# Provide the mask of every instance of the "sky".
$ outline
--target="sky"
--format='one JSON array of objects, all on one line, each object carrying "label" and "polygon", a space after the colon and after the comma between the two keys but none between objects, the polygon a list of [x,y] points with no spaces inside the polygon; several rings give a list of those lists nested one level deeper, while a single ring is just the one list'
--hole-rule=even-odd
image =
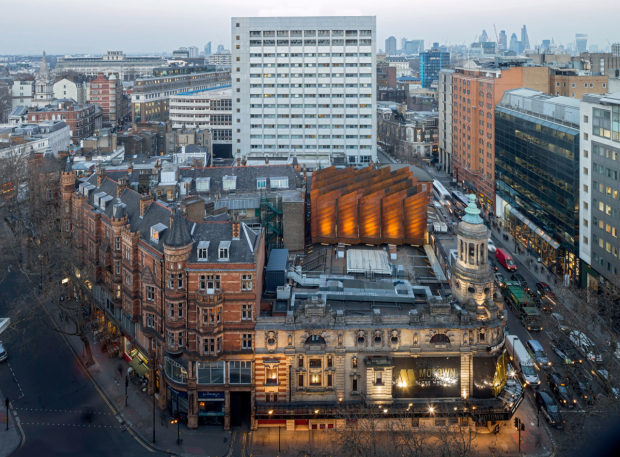
[{"label": "sky", "polygon": [[596,44],[603,49],[610,42],[620,42],[620,28],[616,25],[620,12],[620,0],[597,0],[586,2],[579,0],[518,0],[507,3],[500,0],[459,0],[407,1],[384,3],[373,0],[313,0],[308,2],[287,0],[262,1],[252,0],[108,0],[101,2],[78,0],[23,0],[10,2],[5,0],[0,11],[0,54],[40,54],[43,50],[52,55],[64,55],[81,53],[102,54],[109,50],[121,50],[127,53],[148,53],[171,52],[181,46],[196,46],[202,49],[210,40],[214,51],[219,43],[230,49],[230,25],[232,16],[318,16],[359,15],[377,16],[377,50],[385,48],[385,39],[392,35],[396,37],[399,45],[402,37],[425,40],[426,47],[436,41],[442,45],[469,44],[485,29],[490,39],[495,41],[494,23],[498,32],[505,30],[509,38],[514,31],[520,39],[520,28],[526,24],[531,47],[545,39],[554,38],[556,44],[566,44],[574,39],[575,33],[589,34],[588,45]]}]

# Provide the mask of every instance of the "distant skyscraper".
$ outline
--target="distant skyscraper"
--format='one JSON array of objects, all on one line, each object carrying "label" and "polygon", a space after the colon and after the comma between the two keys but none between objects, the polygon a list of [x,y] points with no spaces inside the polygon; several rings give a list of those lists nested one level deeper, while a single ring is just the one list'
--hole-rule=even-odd
[{"label": "distant skyscraper", "polygon": [[479,37],[479,42],[481,43],[486,42],[490,41],[489,40],[486,30],[483,30],[481,35]]},{"label": "distant skyscraper", "polygon": [[521,51],[525,50],[526,49],[531,49],[527,32],[526,26],[524,25],[521,30]]},{"label": "distant skyscraper", "polygon": [[219,44],[217,48],[217,53],[222,53],[225,49],[224,45],[223,44]]},{"label": "distant skyscraper", "polygon": [[433,81],[437,80],[439,71],[443,68],[447,67],[450,63],[450,53],[437,51],[432,51],[420,53],[419,68],[419,73],[422,87],[426,88],[430,88]]},{"label": "distant skyscraper", "polygon": [[545,40],[542,40],[542,47],[545,51],[546,50],[550,47],[551,40],[547,39],[543,39]]},{"label": "distant skyscraper", "polygon": [[514,32],[511,36],[510,41],[509,50],[514,52],[517,54],[521,53],[520,52],[521,43],[519,42],[515,33]]},{"label": "distant skyscraper", "polygon": [[438,49],[439,47],[439,42],[433,42],[433,49]]},{"label": "distant skyscraper", "polygon": [[189,52],[189,57],[192,58],[197,58],[199,53],[199,51],[198,47],[192,46],[188,48]]},{"label": "distant skyscraper", "polygon": [[612,57],[620,57],[620,43],[613,43],[611,46],[611,51]]},{"label": "distant skyscraper", "polygon": [[205,57],[207,57],[212,54],[211,47],[211,42],[208,42],[204,47],[204,51]]},{"label": "distant skyscraper", "polygon": [[579,54],[587,51],[587,42],[588,36],[587,34],[583,34],[577,33],[576,36],[575,43],[577,51]]},{"label": "distant skyscraper", "polygon": [[403,51],[404,53],[405,49],[407,40],[407,38],[403,37],[401,40],[401,51]]},{"label": "distant skyscraper", "polygon": [[391,55],[396,55],[396,42],[397,44],[396,39],[394,36],[390,36],[386,41],[385,48],[386,46],[386,53],[388,56]]},{"label": "distant skyscraper", "polygon": [[507,36],[505,31],[503,30],[502,30],[499,35],[499,39],[498,48],[501,50],[506,50],[507,48]]}]

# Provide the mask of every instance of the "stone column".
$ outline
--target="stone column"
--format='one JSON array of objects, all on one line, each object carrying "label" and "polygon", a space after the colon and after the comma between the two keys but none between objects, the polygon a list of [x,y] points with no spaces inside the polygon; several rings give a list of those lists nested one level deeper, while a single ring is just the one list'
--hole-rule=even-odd
[{"label": "stone column", "polygon": [[257,421],[255,418],[255,414],[256,410],[255,405],[256,405],[256,401],[255,396],[256,398],[255,392],[255,391],[254,387],[251,391],[251,429],[256,431],[257,427]]},{"label": "stone column", "polygon": [[[471,396],[472,392],[471,386],[473,378],[472,373],[472,359],[470,353],[462,353],[461,356],[461,398],[468,398]],[[463,348],[461,349],[469,351],[469,348]],[[469,344],[474,344],[471,340]]]},{"label": "stone column", "polygon": [[160,384],[158,402],[158,406],[160,410],[165,410],[167,406],[167,391],[165,378],[162,371],[160,371]]},{"label": "stone column", "polygon": [[230,424],[231,420],[230,413],[230,392],[227,388],[225,391],[225,417],[224,430],[230,430],[231,426]]},{"label": "stone column", "polygon": [[187,425],[188,429],[194,429],[198,427],[198,417],[197,413],[198,409],[197,400],[196,379],[196,375],[193,362],[189,360],[188,367],[188,385],[187,383],[188,391],[188,421]]}]

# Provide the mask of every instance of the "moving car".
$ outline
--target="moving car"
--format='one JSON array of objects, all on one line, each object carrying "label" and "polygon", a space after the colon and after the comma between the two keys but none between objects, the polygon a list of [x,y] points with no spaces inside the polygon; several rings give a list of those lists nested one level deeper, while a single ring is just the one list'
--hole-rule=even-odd
[{"label": "moving car", "polygon": [[0,342],[0,362],[6,361],[8,357],[8,353],[4,347],[1,341]]},{"label": "moving car", "polygon": [[556,304],[557,297],[555,295],[552,291],[548,284],[544,282],[538,282],[536,283],[536,287],[537,293],[542,297],[540,298],[545,298],[551,302],[552,304]]},{"label": "moving car", "polygon": [[581,364],[583,360],[579,355],[575,349],[569,345],[563,340],[556,340],[551,340],[551,345],[552,349],[556,354],[561,359],[563,364],[570,365],[574,365],[577,363]]},{"label": "moving car", "polygon": [[505,279],[503,275],[499,273],[496,273],[495,276],[495,278],[499,286],[501,287],[504,285],[505,281]]},{"label": "moving car", "polygon": [[582,332],[574,330],[569,333],[569,338],[575,346],[579,352],[585,356],[589,361],[596,363],[602,363],[602,356],[596,347],[588,337]]},{"label": "moving car", "polygon": [[496,248],[497,249],[493,242],[491,238],[489,238],[488,241],[488,248],[489,252],[493,252],[492,253],[496,252]]},{"label": "moving car", "polygon": [[510,362],[518,373],[524,382],[524,386],[530,386],[534,387],[540,385],[540,380],[536,372],[534,364],[528,353],[518,337],[515,335],[509,335],[505,337],[505,347],[510,358]]},{"label": "moving car", "polygon": [[535,393],[535,398],[537,407],[543,414],[546,418],[549,424],[554,427],[561,428],[564,426],[564,422],[558,406],[551,395],[547,392],[543,390],[537,390]]},{"label": "moving car", "polygon": [[587,381],[581,379],[577,373],[573,370],[570,369],[566,371],[566,378],[567,382],[573,389],[575,395],[583,400],[586,404],[591,405],[594,400],[592,392],[589,387]]},{"label": "moving car", "polygon": [[529,288],[527,282],[524,277],[520,274],[516,273],[511,275],[511,280],[516,281],[518,282],[525,291],[529,291]]},{"label": "moving car", "polygon": [[558,374],[554,373],[549,373],[545,376],[550,388],[558,400],[561,405],[568,408],[574,408],[577,402],[573,397],[566,383],[562,380]]},{"label": "moving car", "polygon": [[495,253],[497,261],[508,271],[516,271],[517,269],[516,265],[512,257],[508,252],[501,248],[497,248]]},{"label": "moving car", "polygon": [[494,272],[498,271],[498,269],[497,265],[495,261],[489,258],[488,260],[489,264]]},{"label": "moving car", "polygon": [[526,347],[529,353],[534,360],[541,365],[542,368],[548,368],[553,364],[549,360],[541,344],[536,340],[528,340],[526,343]]},{"label": "moving car", "polygon": [[564,333],[568,333],[571,329],[564,324],[564,319],[562,315],[558,313],[552,313],[551,316],[552,318],[556,323],[560,331]]}]

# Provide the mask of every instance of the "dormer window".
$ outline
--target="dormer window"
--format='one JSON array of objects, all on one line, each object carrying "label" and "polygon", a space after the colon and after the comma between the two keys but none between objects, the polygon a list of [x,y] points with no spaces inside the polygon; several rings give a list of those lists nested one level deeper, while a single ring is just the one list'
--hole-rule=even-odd
[{"label": "dormer window", "polygon": [[257,178],[257,189],[262,189],[266,188],[266,178]]},{"label": "dormer window", "polygon": [[223,190],[233,193],[236,191],[236,176],[224,176],[222,179],[222,184]]},{"label": "dormer window", "polygon": [[166,229],[167,228],[164,224],[160,223],[156,224],[151,227],[151,240],[155,242],[159,242],[163,233]]},{"label": "dormer window", "polygon": [[204,261],[208,260],[208,249],[210,242],[208,241],[200,241],[198,245],[197,253],[197,257],[199,261]]},{"label": "dormer window", "polygon": [[221,260],[229,260],[229,255],[230,241],[221,241],[219,245],[219,248],[218,253],[219,251],[218,259]]},{"label": "dormer window", "polygon": [[270,178],[270,185],[271,189],[288,189],[289,185],[288,184],[288,177],[274,177]]}]

